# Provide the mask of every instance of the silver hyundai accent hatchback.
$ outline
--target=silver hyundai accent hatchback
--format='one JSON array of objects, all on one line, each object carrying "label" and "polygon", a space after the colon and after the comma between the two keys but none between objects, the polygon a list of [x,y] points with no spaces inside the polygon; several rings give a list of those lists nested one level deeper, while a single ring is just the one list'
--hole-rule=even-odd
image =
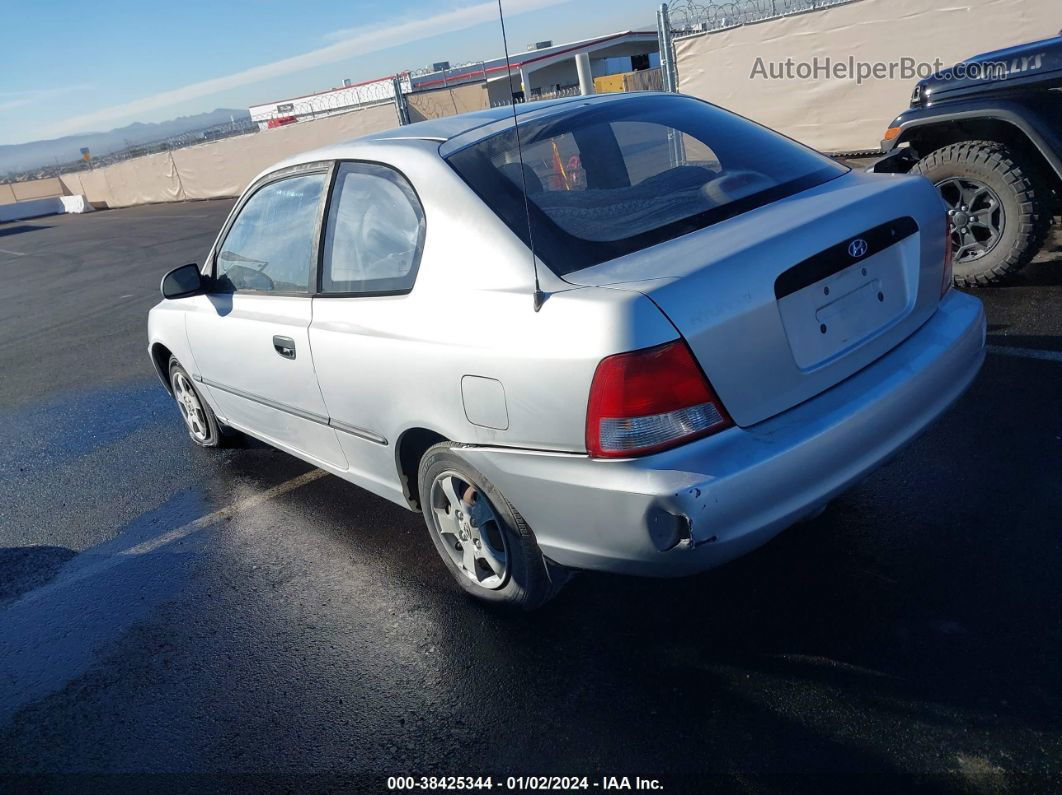
[{"label": "silver hyundai accent hatchback", "polygon": [[217,447],[237,432],[247,433],[407,508],[422,511],[442,561],[467,593],[529,609],[552,597],[576,568],[670,577],[702,571],[746,553],[827,503],[909,442],[967,388],[984,359],[985,319],[979,301],[952,289],[946,212],[932,184],[918,177],[860,174],[770,131],[698,99],[643,93],[520,105],[518,128],[508,108],[416,124],[291,158],[258,177],[239,199],[203,265],[178,268],[163,279],[163,296],[149,316],[150,355],[199,446]]}]

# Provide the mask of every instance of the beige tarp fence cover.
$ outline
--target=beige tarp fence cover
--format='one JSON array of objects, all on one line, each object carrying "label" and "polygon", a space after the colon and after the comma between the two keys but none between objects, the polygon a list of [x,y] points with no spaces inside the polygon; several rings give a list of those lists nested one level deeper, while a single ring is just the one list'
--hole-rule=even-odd
[{"label": "beige tarp fence cover", "polygon": [[123,161],[104,168],[106,181],[110,189],[112,198],[111,206],[126,206],[163,201],[175,201],[186,198],[181,189],[181,181],[177,174],[170,152],[162,152]]},{"label": "beige tarp fence cover", "polygon": [[486,83],[475,83],[412,94],[407,95],[410,123],[484,109],[489,107]]},{"label": "beige tarp fence cover", "polygon": [[675,41],[680,91],[708,100],[780,131],[822,151],[837,152],[877,149],[889,122],[907,107],[916,78],[868,79],[859,84],[855,78],[767,79],[752,76],[760,57],[766,66],[792,59],[794,64],[834,62],[892,63],[904,58],[933,65],[938,59],[945,67],[982,53],[1057,35],[1062,25],[1061,0],[979,0],[941,4],[925,0],[857,0],[851,3]]},{"label": "beige tarp fence cover", "polygon": [[0,205],[13,203],[19,201],[30,201],[47,198],[69,195],[69,191],[65,193],[63,184],[58,177],[48,178],[0,185]]},{"label": "beige tarp fence cover", "polygon": [[663,89],[661,70],[658,68],[644,70],[626,73],[623,76],[623,90],[628,92],[639,91],[659,91]]},{"label": "beige tarp fence cover", "polygon": [[388,104],[187,148],[135,158],[101,168],[65,174],[55,181],[61,194],[63,187],[68,194],[84,194],[90,203],[98,206],[119,207],[149,203],[237,196],[255,175],[276,162],[304,151],[394,127],[398,124],[394,105]]},{"label": "beige tarp fence cover", "polygon": [[73,194],[85,195],[89,203],[110,206],[109,201],[113,201],[105,175],[106,169],[95,169],[87,171],[65,174],[60,177],[65,187]]}]

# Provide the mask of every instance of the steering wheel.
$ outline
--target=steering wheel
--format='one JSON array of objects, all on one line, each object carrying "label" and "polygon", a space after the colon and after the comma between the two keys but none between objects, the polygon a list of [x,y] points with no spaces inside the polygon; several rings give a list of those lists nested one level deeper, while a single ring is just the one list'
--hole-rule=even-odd
[{"label": "steering wheel", "polygon": [[774,187],[777,183],[765,174],[752,170],[733,170],[724,172],[704,185],[702,190],[707,197],[717,205],[722,205],[736,200],[760,191]]}]

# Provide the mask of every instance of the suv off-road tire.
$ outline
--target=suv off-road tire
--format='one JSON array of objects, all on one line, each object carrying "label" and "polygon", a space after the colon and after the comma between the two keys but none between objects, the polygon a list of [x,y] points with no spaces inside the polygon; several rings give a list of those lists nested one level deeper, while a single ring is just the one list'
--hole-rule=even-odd
[{"label": "suv off-road tire", "polygon": [[1050,191],[1035,173],[1035,165],[1018,153],[1001,143],[989,141],[964,141],[943,147],[922,158],[911,172],[921,174],[938,186],[949,179],[971,178],[989,187],[999,198],[1004,218],[1002,234],[995,246],[980,258],[964,263],[956,261],[954,265],[954,282],[959,287],[986,286],[1001,283],[1012,276],[1031,261],[1045,243],[1052,220],[1049,205]]}]

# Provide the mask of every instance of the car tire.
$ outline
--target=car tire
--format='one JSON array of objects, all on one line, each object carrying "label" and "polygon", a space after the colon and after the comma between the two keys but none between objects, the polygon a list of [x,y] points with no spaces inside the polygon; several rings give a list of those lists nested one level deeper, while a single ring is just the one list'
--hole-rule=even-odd
[{"label": "car tire", "polygon": [[[949,207],[949,216],[966,224],[956,227],[953,222],[954,282],[959,287],[986,286],[1003,282],[1029,263],[1044,245],[1052,220],[1049,205],[1049,191],[1035,175],[1035,166],[1021,155],[1003,144],[987,141],[965,141],[940,148],[920,160],[911,172],[923,175],[937,186]],[[962,204],[976,215],[963,213],[959,203],[977,195],[978,205]],[[995,198],[998,214],[991,208]]]},{"label": "car tire", "polygon": [[[424,518],[431,538],[444,564],[464,592],[480,600],[511,609],[529,611],[544,605],[558,593],[571,576],[571,571],[549,561],[541,553],[533,533],[523,518],[494,485],[480,472],[459,455],[460,446],[449,441],[430,447],[421,459],[418,475],[418,490]],[[468,573],[466,547],[470,554],[483,556],[474,560],[472,575]],[[452,498],[455,494],[463,503],[455,512]],[[504,566],[503,576],[497,574],[499,562]],[[465,501],[470,488],[472,495],[472,504]],[[446,478],[451,484],[447,498]]]},{"label": "car tire", "polygon": [[170,357],[169,372],[171,392],[178,406],[189,436],[199,447],[213,448],[229,446],[235,437],[235,433],[221,425],[213,411],[196,387],[193,379],[174,357]]}]

